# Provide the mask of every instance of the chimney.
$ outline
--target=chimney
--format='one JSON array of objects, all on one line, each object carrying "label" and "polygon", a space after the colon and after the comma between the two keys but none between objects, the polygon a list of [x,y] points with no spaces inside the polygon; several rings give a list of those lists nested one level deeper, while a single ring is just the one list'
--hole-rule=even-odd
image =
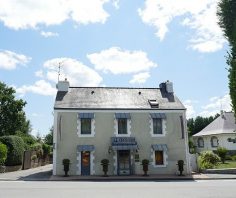
[{"label": "chimney", "polygon": [[160,84],[159,86],[161,90],[167,93],[172,94],[174,93],[173,88],[173,83],[168,80],[167,81]]},{"label": "chimney", "polygon": [[56,86],[57,90],[60,91],[64,92],[68,92],[69,86],[69,81],[67,81],[66,77],[64,81],[59,81]]},{"label": "chimney", "polygon": [[222,120],[223,119],[225,119],[225,113],[222,109],[220,112]]}]

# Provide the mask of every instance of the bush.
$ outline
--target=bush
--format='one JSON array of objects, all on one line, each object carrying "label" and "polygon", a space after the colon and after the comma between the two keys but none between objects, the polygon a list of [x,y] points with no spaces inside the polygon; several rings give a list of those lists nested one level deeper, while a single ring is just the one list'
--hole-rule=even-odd
[{"label": "bush", "polygon": [[232,157],[230,155],[226,155],[225,160],[232,160]]},{"label": "bush", "polygon": [[31,158],[32,161],[34,161],[38,158],[37,157],[36,155],[32,155]]},{"label": "bush", "polygon": [[211,151],[205,151],[201,153],[200,154],[200,155],[198,159],[199,163],[199,168],[202,169],[207,169],[212,168],[217,165],[220,161],[220,160],[219,156],[215,154]]},{"label": "bush", "polygon": [[37,158],[42,158],[43,154],[42,144],[40,143],[36,143],[31,146],[31,150],[36,151]]},{"label": "bush", "polygon": [[222,147],[218,147],[217,150],[218,151],[216,151],[222,162],[223,163],[225,163],[226,155],[228,151],[226,148]]},{"label": "bush", "polygon": [[45,158],[49,155],[51,150],[50,145],[44,144],[42,145],[43,153],[44,158]]},{"label": "bush", "polygon": [[16,134],[16,136],[18,136],[22,138],[25,144],[25,146],[24,144],[25,150],[30,150],[30,146],[31,146],[36,143],[36,140],[32,135],[23,133],[21,131],[17,131]]},{"label": "bush", "polygon": [[24,149],[24,142],[21,137],[15,136],[2,136],[1,138],[0,136],[0,141],[7,146],[7,150],[8,150],[7,154],[7,158],[5,164],[8,166],[22,165],[22,161]]},{"label": "bush", "polygon": [[3,145],[0,141],[0,167],[2,164],[3,166],[5,162],[7,157],[7,147],[4,143]]},{"label": "bush", "polygon": [[236,161],[236,155],[232,155],[234,156],[231,156],[231,159],[234,161]]}]

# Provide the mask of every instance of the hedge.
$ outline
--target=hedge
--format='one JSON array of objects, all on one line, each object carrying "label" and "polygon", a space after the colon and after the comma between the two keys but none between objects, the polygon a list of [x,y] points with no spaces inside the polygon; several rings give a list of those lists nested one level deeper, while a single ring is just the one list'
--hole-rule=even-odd
[{"label": "hedge", "polygon": [[0,141],[0,167],[2,164],[3,166],[7,157],[7,148],[5,144],[2,144]]},{"label": "hedge", "polygon": [[4,136],[0,137],[0,141],[7,146],[7,150],[8,150],[7,154],[7,158],[5,164],[6,166],[10,166],[21,165],[22,163],[23,154],[24,150],[24,142],[21,137],[15,136],[11,135],[13,136]]}]

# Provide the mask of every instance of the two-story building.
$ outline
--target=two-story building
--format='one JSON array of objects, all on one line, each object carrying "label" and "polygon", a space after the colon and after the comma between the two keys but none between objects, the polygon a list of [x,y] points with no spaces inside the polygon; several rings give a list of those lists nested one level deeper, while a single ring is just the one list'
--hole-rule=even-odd
[{"label": "two-story building", "polygon": [[185,175],[190,172],[188,156],[188,141],[186,123],[185,108],[178,98],[174,95],[172,83],[168,81],[160,84],[160,88],[134,88],[112,87],[69,87],[69,81],[59,81],[57,85],[58,90],[55,102],[54,111],[54,132],[53,175],[64,175],[62,160],[66,158],[71,160],[69,175],[103,175],[101,163],[102,158],[110,161],[108,175],[122,175],[143,174],[141,162],[144,158],[150,161],[148,174],[176,174],[178,168],[176,164],[178,160],[184,160],[185,166]]}]

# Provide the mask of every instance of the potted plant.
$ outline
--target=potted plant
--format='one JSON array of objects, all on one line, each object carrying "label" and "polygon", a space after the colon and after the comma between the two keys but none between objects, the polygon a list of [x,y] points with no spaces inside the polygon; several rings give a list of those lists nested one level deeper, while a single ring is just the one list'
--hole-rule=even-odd
[{"label": "potted plant", "polygon": [[184,161],[182,160],[178,160],[177,165],[178,165],[178,169],[180,173],[179,176],[183,176],[183,173],[182,175],[184,168],[183,169],[184,165]]},{"label": "potted plant", "polygon": [[65,175],[63,176],[68,177],[68,173],[69,169],[70,161],[69,159],[63,159],[64,170],[65,174]]},{"label": "potted plant", "polygon": [[104,176],[107,177],[108,175],[107,174],[108,170],[109,160],[107,159],[102,159],[101,162],[101,164],[103,167]]},{"label": "potted plant", "polygon": [[144,159],[143,158],[141,166],[142,164],[143,167],[144,175],[142,176],[148,176],[147,173],[148,169],[149,161],[148,159]]}]

